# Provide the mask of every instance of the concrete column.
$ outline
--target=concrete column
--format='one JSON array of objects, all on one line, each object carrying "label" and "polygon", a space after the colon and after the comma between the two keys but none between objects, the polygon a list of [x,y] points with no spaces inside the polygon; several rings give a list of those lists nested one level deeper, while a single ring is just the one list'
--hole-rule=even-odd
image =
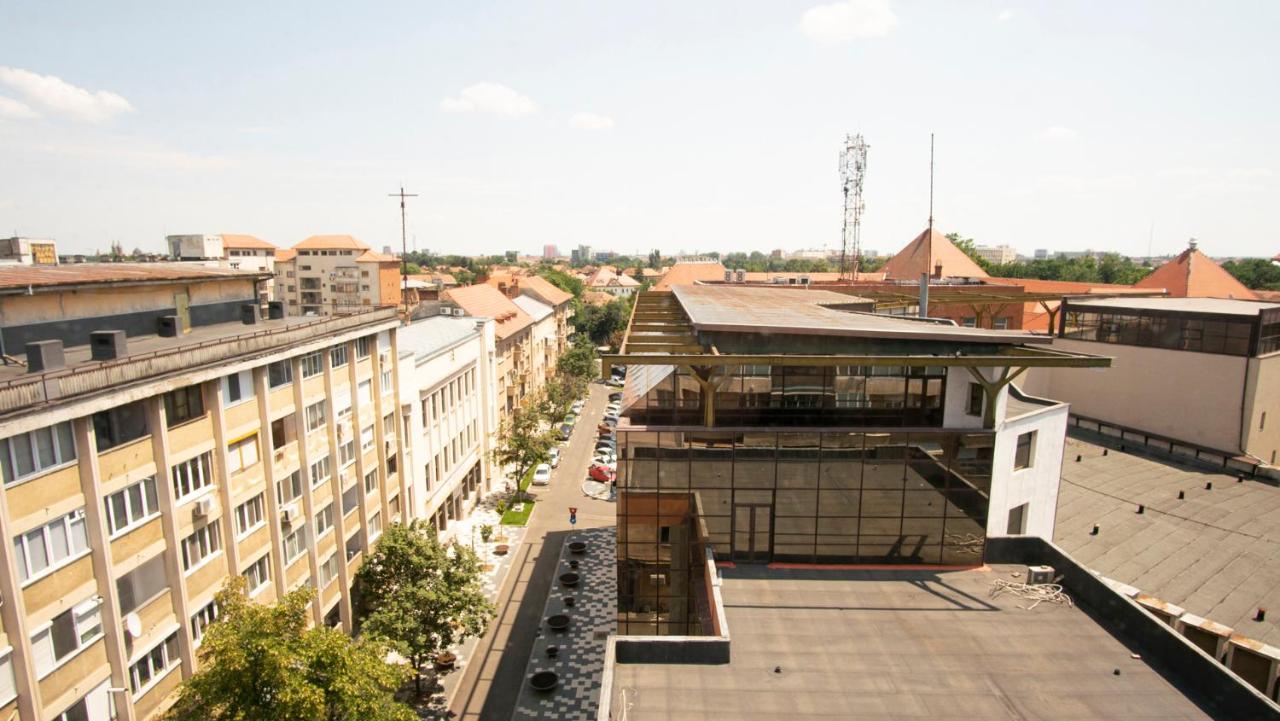
[{"label": "concrete column", "polygon": [[[153,455],[156,460],[157,498],[160,509],[161,527],[165,542],[164,565],[174,611],[179,622],[178,641],[184,679],[188,678],[194,671],[196,663],[194,642],[190,626],[190,602],[181,557],[181,539],[178,535],[177,524],[177,512],[167,434],[168,429],[166,413],[163,405],[157,397],[148,400],[147,410],[148,422],[152,424]],[[205,383],[202,389],[202,401],[208,410],[211,395],[218,396],[215,383]],[[224,539],[224,546],[232,542],[230,537]],[[212,393],[208,392],[211,386],[216,390]]]},{"label": "concrete column", "polygon": [[[125,641],[107,527],[104,517],[104,505],[96,453],[79,453],[79,467],[82,493],[84,498],[87,536],[89,542],[91,562],[99,594],[103,600],[100,610],[112,687],[128,688],[128,662],[130,650]],[[158,414],[153,409],[162,405],[158,396],[146,400],[148,422],[152,431],[153,455],[158,449],[154,437],[164,429],[163,407]],[[131,697],[125,694],[108,694],[119,719],[131,721],[135,718]],[[93,430],[88,418],[74,420],[73,427],[77,445],[84,441],[83,448],[91,448],[95,442]],[[156,454],[157,467],[163,462],[164,456]]]},{"label": "concrete column", "polygon": [[[238,545],[235,541],[235,532],[234,525],[231,521],[234,514],[229,477],[226,460],[228,451],[226,434],[225,417],[221,403],[221,379],[204,384],[204,398],[206,406],[211,412],[215,448],[212,455],[212,468],[214,476],[217,480],[217,496],[222,510],[218,522],[222,525],[223,547],[227,555],[228,573],[232,575],[240,573],[241,561]],[[260,454],[262,446],[260,436],[259,441]]]},{"label": "concrete column", "polygon": [[[271,540],[270,545],[272,560],[272,578],[279,592],[277,596],[283,595],[286,585],[282,530],[280,526],[279,506],[275,493],[275,473],[274,450],[271,434],[271,410],[268,395],[270,391],[266,366],[254,369],[253,385],[256,395],[259,414],[259,431],[260,456],[265,486],[264,497],[264,511]],[[234,509],[227,508],[226,513],[234,517]],[[315,568],[313,563],[311,577],[315,578]],[[315,557],[313,543],[311,557]]]},{"label": "concrete column", "polygon": [[[340,561],[338,579],[341,591],[339,606],[344,630],[348,633],[352,633],[354,629],[353,609],[350,601],[352,580],[347,571],[347,561],[345,549],[346,538],[350,529],[346,521],[342,506],[342,486],[339,467],[337,429],[339,421],[334,402],[334,373],[331,350],[327,347],[323,352],[327,423],[325,431],[327,439],[330,462],[330,477],[329,482],[333,499],[335,533]],[[355,434],[358,442],[358,428],[354,428],[350,433]],[[311,518],[311,509],[308,507],[306,516]],[[306,495],[310,497],[310,481]],[[348,364],[353,361],[348,355]]]},{"label": "concrete column", "polygon": [[[301,518],[299,522],[312,524],[309,532],[314,534],[315,510],[312,497],[312,480],[310,474],[311,455],[308,449],[305,408],[306,404],[303,388],[301,356],[289,359],[292,370],[297,442],[298,446],[299,470],[302,480],[302,491],[300,497],[291,502],[298,504]],[[317,574],[314,578],[318,591],[316,599],[313,603],[313,620],[318,625],[322,623],[325,610],[322,606],[320,597],[321,587],[320,579]],[[316,538],[312,538],[311,556],[318,556]],[[278,526],[281,522],[278,509],[274,521]],[[335,518],[334,534],[339,533]],[[326,407],[326,413],[332,413],[332,407]],[[338,554],[343,553],[339,543]],[[274,500],[275,494],[273,488],[271,494]],[[335,514],[339,513],[340,509],[335,508]]]},{"label": "concrete column", "polygon": [[[0,609],[0,616],[11,647],[11,665],[14,676],[18,717],[25,720],[39,718],[39,687],[35,671],[30,639],[25,621],[27,615],[13,543],[14,534],[7,504],[7,489],[0,488],[0,595],[3,599]],[[78,458],[89,456],[95,464],[96,458],[91,446],[86,446],[82,441],[83,435],[81,427],[87,425],[87,419],[80,419],[75,422],[75,432]]]}]

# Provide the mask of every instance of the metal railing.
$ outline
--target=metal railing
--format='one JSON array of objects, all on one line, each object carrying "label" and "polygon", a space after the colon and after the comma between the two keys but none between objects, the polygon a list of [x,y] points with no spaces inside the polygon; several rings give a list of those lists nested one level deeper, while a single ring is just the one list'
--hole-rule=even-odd
[{"label": "metal railing", "polygon": [[1085,416],[1070,414],[1069,427],[1094,434],[1102,439],[1119,444],[1122,450],[1133,447],[1168,455],[1180,459],[1185,459],[1233,473],[1256,477],[1273,477],[1263,462],[1246,455],[1228,452]]}]

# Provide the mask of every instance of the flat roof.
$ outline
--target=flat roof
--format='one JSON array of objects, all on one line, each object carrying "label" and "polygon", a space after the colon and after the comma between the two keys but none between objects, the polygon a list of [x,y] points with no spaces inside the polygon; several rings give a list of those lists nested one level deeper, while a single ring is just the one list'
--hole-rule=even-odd
[{"label": "flat roof", "polygon": [[730,719],[988,719],[1033,718],[1045,721],[1112,718],[1209,719],[1210,715],[1079,608],[1042,603],[1030,610],[1028,601],[1009,595],[988,597],[994,579],[1025,580],[1025,566],[1004,566],[956,571],[829,570],[743,567],[721,570],[732,661],[726,665],[672,665],[618,664],[614,667],[612,708],[620,710],[623,689],[630,717],[690,721]]},{"label": "flat roof", "polygon": [[0,267],[0,294],[25,293],[29,288],[38,290],[101,284],[124,285],[149,284],[180,281],[255,280],[272,278],[273,274],[266,271],[235,269],[196,262],[170,262],[142,263],[129,262],[125,263],[81,263],[52,266],[32,266],[20,265]]},{"label": "flat roof", "polygon": [[478,326],[487,321],[474,317],[462,318],[435,316],[398,328],[398,348],[401,355],[409,354],[424,359],[444,350],[455,346],[460,342],[475,335],[480,332]]},{"label": "flat roof", "polygon": [[[1105,457],[1102,446],[1069,436],[1063,465],[1054,542],[1085,567],[1202,617],[1233,628],[1239,634],[1280,647],[1280,614],[1270,614],[1264,623],[1251,620],[1257,607],[1280,609],[1280,488],[1259,481],[1238,482],[1235,476],[1110,448]],[[1097,536],[1090,535],[1094,523],[1101,527]],[[1143,514],[1135,513],[1138,503],[1146,506]]]},{"label": "flat roof", "polygon": [[698,331],[722,331],[759,334],[765,333],[814,335],[1011,344],[1052,342],[1046,336],[1017,331],[1007,331],[972,328],[895,316],[836,309],[830,306],[875,302],[871,299],[822,290],[783,287],[718,285],[681,285],[671,288],[692,324]]},{"label": "flat roof", "polygon": [[1149,297],[1138,298],[1068,299],[1068,305],[1073,308],[1080,307],[1120,310],[1159,310],[1172,312],[1205,313],[1244,316],[1256,316],[1263,310],[1280,307],[1280,303],[1276,303],[1234,299]]}]

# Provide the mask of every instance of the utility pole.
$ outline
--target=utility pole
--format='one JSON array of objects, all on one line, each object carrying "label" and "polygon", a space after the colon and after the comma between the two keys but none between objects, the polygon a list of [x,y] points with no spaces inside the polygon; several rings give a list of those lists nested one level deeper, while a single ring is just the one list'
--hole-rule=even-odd
[{"label": "utility pole", "polygon": [[418,197],[417,194],[406,193],[402,185],[398,193],[388,194],[388,197],[399,197],[402,223],[402,254],[401,259],[402,281],[402,301],[404,306],[404,310],[407,316],[409,312],[407,288],[407,243],[406,220],[406,206],[405,199],[409,197]]}]

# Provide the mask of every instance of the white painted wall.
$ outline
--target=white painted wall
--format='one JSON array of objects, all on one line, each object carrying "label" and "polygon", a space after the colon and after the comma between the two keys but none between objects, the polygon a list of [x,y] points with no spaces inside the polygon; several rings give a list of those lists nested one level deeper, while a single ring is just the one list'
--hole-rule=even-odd
[{"label": "white painted wall", "polygon": [[[977,382],[967,368],[948,368],[944,404],[944,427],[949,429],[982,428],[983,419],[981,415],[970,415],[966,412],[969,395],[969,384]],[[997,400],[996,418],[1002,418],[1006,412],[1007,402],[1007,388],[1002,390]],[[1000,371],[996,369],[984,368],[978,370],[989,380],[998,376]]]},{"label": "white painted wall", "polygon": [[[1001,422],[998,426],[994,450],[992,481],[987,530],[989,536],[1006,536],[1009,510],[1023,503],[1028,503],[1025,533],[1051,540],[1053,536],[1069,410],[1069,405],[1058,403],[1039,411]],[[1017,440],[1020,434],[1036,431],[1030,467],[1014,471],[1014,464]]]}]

